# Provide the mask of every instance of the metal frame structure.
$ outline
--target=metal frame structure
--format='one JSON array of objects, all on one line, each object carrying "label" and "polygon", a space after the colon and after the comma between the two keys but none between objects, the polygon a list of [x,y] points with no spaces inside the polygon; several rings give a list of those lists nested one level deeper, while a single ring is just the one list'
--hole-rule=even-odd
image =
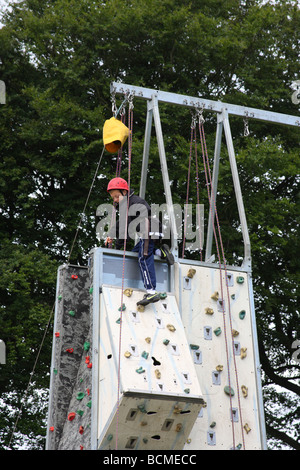
[{"label": "metal frame structure", "polygon": [[[111,93],[125,95],[125,99],[141,98],[147,100],[147,113],[140,190],[140,196],[145,197],[152,124],[154,120],[171,232],[172,249],[175,256],[175,264],[169,267],[164,261],[155,257],[158,290],[168,292],[167,300],[152,305],[137,323],[134,316],[136,301],[144,290],[137,268],[137,253],[126,252],[126,273],[121,273],[120,264],[123,254],[114,249],[95,248],[90,252],[88,268],[69,265],[61,266],[58,275],[48,418],[47,449],[71,449],[86,448],[107,450],[118,443],[114,435],[117,420],[121,448],[141,450],[154,449],[173,449],[174,440],[162,424],[166,407],[169,418],[174,409],[173,399],[187,403],[204,398],[206,411],[198,414],[184,414],[179,420],[193,418],[192,430],[186,432],[190,437],[184,445],[184,450],[205,449],[225,449],[243,439],[244,430],[248,434],[242,418],[242,411],[253,432],[247,437],[247,448],[267,448],[252,279],[250,241],[229,122],[229,115],[233,115],[298,126],[297,118],[268,112],[117,83],[111,83]],[[241,267],[213,263],[212,247],[214,212],[210,211],[206,247],[205,262],[178,258],[178,238],[159,110],[159,102],[188,107],[197,111],[217,112],[217,129],[215,143],[211,200],[216,200],[222,135],[224,129],[244,243],[244,259]],[[141,352],[147,347],[149,334],[151,352],[159,361],[164,383],[157,383],[153,364],[143,353],[130,360],[124,353],[133,340]],[[189,385],[200,388],[191,389],[190,397],[178,392],[178,381],[173,381],[183,363],[187,373],[196,375]],[[121,344],[120,338],[118,304],[122,287],[129,287],[133,290],[126,304]],[[227,372],[217,384],[212,379],[217,364],[223,364],[227,356]],[[227,385],[230,374],[236,392],[233,407],[221,385]],[[69,412],[74,413],[78,403],[78,390],[83,396],[80,412],[87,406],[91,409],[69,420]],[[145,402],[158,413],[154,421],[144,422]],[[175,359],[169,363],[170,347],[162,338],[166,338],[179,346]],[[237,400],[241,383],[247,385],[247,399],[241,407]],[[128,423],[128,412],[134,411],[141,399],[144,405],[136,414],[137,421]],[[118,366],[120,373],[120,401],[115,402],[115,396]],[[169,322],[177,326],[172,331],[158,327],[156,317],[163,321],[163,327]],[[88,342],[92,368],[88,368],[84,342]],[[223,282],[231,289],[227,296],[219,298]],[[247,360],[236,351],[237,345],[249,352]],[[236,440],[232,441],[228,429],[235,427]],[[229,409],[240,414],[235,421],[228,413]],[[193,352],[196,348],[201,354],[201,360],[196,361]],[[213,418],[218,420],[217,432],[212,431]],[[239,335],[235,342],[229,333],[231,329]],[[70,345],[74,346],[74,355],[65,354]],[[135,367],[142,364],[145,369],[142,376]],[[168,422],[172,424],[180,415],[176,414]],[[212,333],[210,339],[204,335],[207,329]],[[172,407],[161,406],[160,402],[171,403]],[[84,433],[77,432],[79,424],[82,429]],[[219,305],[213,293],[217,294]],[[190,393],[189,387],[184,393]]]},{"label": "metal frame structure", "polygon": [[[242,117],[246,119],[255,119],[278,124],[300,127],[300,117],[242,106],[178,94],[124,84],[116,82],[111,82],[111,93],[131,96],[147,100],[147,115],[140,188],[140,196],[145,197],[151,133],[153,118],[155,127],[162,172],[163,181],[169,218],[171,226],[171,237],[172,249],[176,258],[178,254],[178,238],[173,207],[162,129],[159,111],[159,102],[200,110],[217,113],[217,124],[211,194],[211,200],[216,201],[222,133],[224,129],[238,210],[244,245],[244,256],[242,268],[251,271],[251,251],[250,240],[239,178],[229,120],[229,115]],[[209,211],[209,216],[206,245],[205,259],[207,263],[211,258],[212,242],[213,238],[214,208]]]},{"label": "metal frame structure", "polygon": [[[246,125],[249,119],[259,120],[275,124],[300,127],[300,117],[294,116],[216,101],[134,86],[121,83],[113,82],[111,86],[111,94],[128,96],[135,99],[143,99],[147,101],[147,112],[140,189],[140,196],[145,197],[152,125],[154,119],[157,142],[169,219],[171,227],[171,240],[172,250],[179,270],[192,260],[179,259],[178,252],[178,238],[169,177],[161,123],[159,111],[159,103],[163,103],[185,107],[200,112],[211,112],[217,114],[217,122],[210,201],[216,202],[222,137],[224,131],[239,216],[244,247],[244,257],[240,270],[246,273],[248,282],[253,340],[253,349],[257,383],[259,416],[262,425],[261,432],[262,449],[267,449],[266,439],[264,411],[261,382],[261,369],[259,357],[252,279],[251,254],[250,240],[242,194],[235,154],[229,119],[229,115],[243,118]],[[215,204],[211,203],[206,239],[205,256],[205,262],[196,261],[192,263],[196,266],[216,267],[212,253],[212,247],[215,211]],[[175,283],[174,270],[171,274],[170,283],[173,289]],[[232,271],[239,267],[229,266]]]}]

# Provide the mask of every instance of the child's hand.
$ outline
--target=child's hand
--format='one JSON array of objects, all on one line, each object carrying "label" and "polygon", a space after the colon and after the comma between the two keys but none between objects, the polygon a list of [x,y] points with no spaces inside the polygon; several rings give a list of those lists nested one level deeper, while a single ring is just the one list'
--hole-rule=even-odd
[{"label": "child's hand", "polygon": [[111,245],[113,241],[112,238],[108,237],[107,237],[105,241],[105,246],[109,245],[110,246]]}]

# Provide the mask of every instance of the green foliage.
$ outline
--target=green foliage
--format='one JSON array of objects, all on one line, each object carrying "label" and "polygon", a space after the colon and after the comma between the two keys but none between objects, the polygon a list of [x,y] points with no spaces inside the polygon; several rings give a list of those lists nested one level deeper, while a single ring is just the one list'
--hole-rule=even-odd
[{"label": "green foliage", "polygon": [[[293,0],[262,1],[258,0],[125,0],[96,1],[82,0],[24,0],[13,5],[3,18],[4,27],[0,31],[0,79],[6,82],[7,104],[0,107],[0,249],[1,266],[0,287],[0,337],[6,342],[8,354],[7,365],[1,367],[0,385],[1,397],[8,406],[0,406],[1,440],[7,448],[12,423],[29,379],[33,364],[53,307],[56,271],[59,264],[66,261],[102,149],[102,127],[105,119],[111,117],[110,82],[116,80],[137,85],[292,114],[300,114],[291,100],[291,83],[299,78],[299,41],[300,19],[299,5]],[[286,445],[297,449],[297,431],[295,420],[299,406],[299,366],[292,359],[292,342],[299,337],[299,256],[298,234],[299,218],[299,130],[255,121],[249,122],[251,137],[243,138],[243,121],[232,118],[231,124],[252,245],[256,305],[266,404],[267,429],[272,447]],[[191,115],[186,109],[161,105],[160,110],[174,203],[182,204],[186,195]],[[238,217],[226,149],[222,146],[218,210],[228,262],[239,262],[243,254]],[[84,264],[89,250],[95,245],[96,207],[107,200],[106,182],[115,174],[116,156],[104,156],[70,261]],[[45,414],[45,396],[29,392],[34,404],[27,400],[18,428],[31,448],[41,448]],[[136,100],[134,104],[134,130],[131,184],[137,190],[139,186],[145,122],[145,102]],[[147,186],[149,202],[163,203],[162,178],[155,138],[153,137]],[[37,390],[47,389],[50,361],[51,339],[48,333],[39,359],[34,379]],[[214,116],[206,113],[205,129],[210,159],[213,155],[216,122]],[[202,168],[200,174],[200,200],[207,210],[207,191]],[[196,201],[196,186],[191,184],[190,201]],[[126,178],[127,165],[125,149],[122,171]],[[272,411],[272,402],[278,403],[277,411]],[[23,445],[14,440],[11,446]]]}]

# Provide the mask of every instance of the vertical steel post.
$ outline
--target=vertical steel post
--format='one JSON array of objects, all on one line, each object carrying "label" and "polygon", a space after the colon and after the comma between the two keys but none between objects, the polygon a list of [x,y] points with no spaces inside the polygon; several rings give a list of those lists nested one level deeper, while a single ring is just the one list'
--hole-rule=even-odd
[{"label": "vertical steel post", "polygon": [[166,200],[169,219],[169,222],[171,226],[171,250],[174,252],[175,256],[178,256],[178,237],[176,224],[173,204],[172,200],[172,196],[170,186],[170,182],[168,173],[168,169],[165,151],[163,137],[159,112],[157,96],[153,94],[152,98],[153,106],[153,113],[156,132],[158,147],[159,154],[160,158],[163,181]]},{"label": "vertical steel post", "polygon": [[212,181],[212,185],[210,199],[211,202],[209,210],[209,217],[207,233],[207,237],[205,257],[205,261],[208,262],[211,257],[213,236],[213,231],[215,212],[214,202],[216,202],[217,191],[219,170],[219,166],[221,146],[223,126],[223,115],[218,113],[217,118],[217,126],[215,142],[214,159],[213,172]]},{"label": "vertical steel post", "polygon": [[141,198],[145,199],[146,187],[147,175],[149,156],[150,142],[151,138],[151,134],[153,115],[153,105],[152,100],[147,102],[147,115],[145,132],[144,143],[143,157],[142,166],[141,177],[140,188],[140,192],[139,194]]},{"label": "vertical steel post", "polygon": [[232,137],[230,127],[227,108],[223,108],[222,110],[224,130],[227,146],[233,181],[237,204],[243,238],[244,248],[244,258],[242,266],[244,268],[251,268],[251,255],[250,240],[246,218],[242,195],[238,172],[234,149]]}]

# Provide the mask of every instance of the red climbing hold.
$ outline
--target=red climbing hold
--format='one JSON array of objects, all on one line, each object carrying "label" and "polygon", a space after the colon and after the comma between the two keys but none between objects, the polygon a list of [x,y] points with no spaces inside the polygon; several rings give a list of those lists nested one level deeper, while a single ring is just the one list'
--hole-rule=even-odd
[{"label": "red climbing hold", "polygon": [[84,429],[82,425],[79,427],[79,433],[82,435],[84,431]]},{"label": "red climbing hold", "polygon": [[78,279],[78,275],[73,274],[71,277],[73,279]]},{"label": "red climbing hold", "polygon": [[66,351],[67,352],[71,354],[72,354],[74,350],[72,349],[74,348],[67,348]]},{"label": "red climbing hold", "polygon": [[86,356],[85,363],[88,364],[90,363],[90,356]]},{"label": "red climbing hold", "polygon": [[55,337],[57,337],[57,339],[60,335],[60,333],[59,332],[55,332]]},{"label": "red climbing hold", "polygon": [[87,364],[87,368],[91,369],[92,367],[92,363],[88,363],[90,364]]},{"label": "red climbing hold", "polygon": [[76,415],[76,413],[74,412],[70,412],[68,416],[68,420],[71,421],[73,421]]},{"label": "red climbing hold", "polygon": [[48,429],[52,432],[54,431],[54,426],[52,426]]}]

